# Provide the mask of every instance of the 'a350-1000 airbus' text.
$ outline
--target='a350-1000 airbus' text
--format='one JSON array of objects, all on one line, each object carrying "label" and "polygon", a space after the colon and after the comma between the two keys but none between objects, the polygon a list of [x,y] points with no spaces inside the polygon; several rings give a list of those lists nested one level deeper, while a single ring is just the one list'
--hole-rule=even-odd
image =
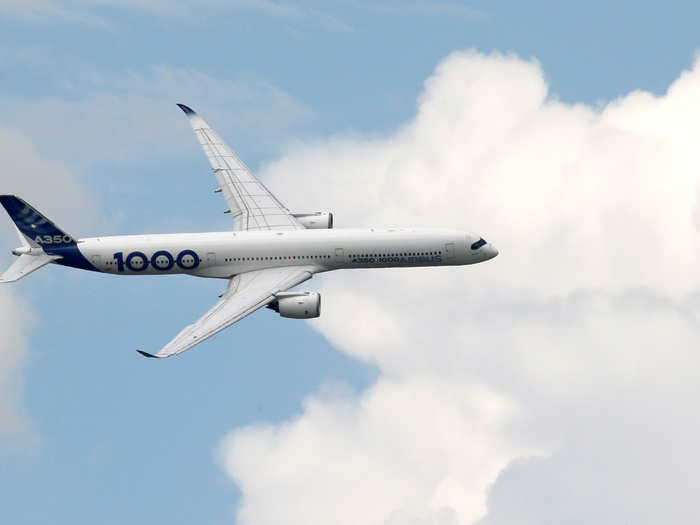
[{"label": "'a350-1000 airbus' text", "polygon": [[13,195],[1,195],[0,201],[15,224],[22,245],[12,251],[20,258],[0,277],[1,282],[15,281],[50,263],[87,270],[125,276],[179,274],[228,280],[228,286],[216,304],[198,320],[185,328],[157,353],[138,352],[149,357],[169,357],[189,349],[263,306],[267,306],[285,317],[301,319],[319,317],[321,299],[319,293],[289,290],[320,272],[342,269],[466,265],[488,260],[499,254],[495,247],[477,235],[453,229],[397,228],[333,229],[333,216],[330,212],[292,213],[264,186],[206,122],[187,106],[179,105],[186,115],[213,168],[219,186],[215,191],[224,194],[233,222],[233,231],[206,233],[114,236],[77,239],[64,231],[22,199]]}]

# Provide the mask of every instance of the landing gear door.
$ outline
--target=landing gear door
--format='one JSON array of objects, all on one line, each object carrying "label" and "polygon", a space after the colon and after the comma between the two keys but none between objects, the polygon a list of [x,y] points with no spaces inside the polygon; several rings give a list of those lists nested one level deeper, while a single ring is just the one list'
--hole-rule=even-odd
[{"label": "landing gear door", "polygon": [[445,245],[445,257],[447,261],[454,261],[455,257],[455,243],[448,243],[446,244]]}]

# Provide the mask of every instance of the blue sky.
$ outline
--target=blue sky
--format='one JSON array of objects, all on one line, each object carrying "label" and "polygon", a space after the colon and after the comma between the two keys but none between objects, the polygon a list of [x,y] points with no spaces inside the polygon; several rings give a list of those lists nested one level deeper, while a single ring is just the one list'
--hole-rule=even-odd
[{"label": "blue sky", "polygon": [[[14,172],[8,184],[24,188],[23,196],[75,236],[88,234],[225,230],[230,226],[223,201],[211,192],[216,183],[176,101],[197,108],[252,168],[266,166],[300,143],[315,143],[333,137],[385,137],[414,118],[424,83],[441,59],[458,50],[499,51],[538,61],[550,85],[550,98],[594,107],[638,89],[660,94],[691,64],[697,48],[700,5],[675,1],[662,7],[636,2],[551,3],[547,2],[414,2],[208,3],[200,10],[193,1],[174,7],[158,2],[36,2],[0,2],[0,100],[4,107],[0,127],[29,141],[57,191],[32,194],[31,185]],[[270,311],[259,312],[180,358],[159,362],[139,358],[134,348],[156,349],[210,306],[224,283],[179,277],[121,279],[58,268],[48,268],[14,285],[9,305],[28,314],[24,329],[28,348],[12,373],[22,378],[21,397],[16,403],[30,429],[0,440],[0,500],[7,523],[233,523],[241,494],[216,457],[223,436],[244,425],[288,421],[302,413],[302,400],[323,385],[338,385],[360,394],[378,378],[377,366],[342,352],[306,323],[276,318]],[[333,211],[344,226],[354,203],[335,200]],[[15,240],[9,221],[2,237],[8,266]],[[304,189],[293,195],[277,194],[283,201],[303,204]],[[20,169],[22,163],[8,163],[2,169]]]}]

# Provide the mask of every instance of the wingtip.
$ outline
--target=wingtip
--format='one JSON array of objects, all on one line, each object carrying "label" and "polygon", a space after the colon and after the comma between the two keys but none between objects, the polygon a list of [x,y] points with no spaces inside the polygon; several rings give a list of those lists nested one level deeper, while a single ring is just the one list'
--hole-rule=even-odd
[{"label": "wingtip", "polygon": [[183,104],[178,103],[177,106],[188,116],[196,115],[196,112],[189,107]]},{"label": "wingtip", "polygon": [[137,348],[137,352],[145,357],[152,358],[159,358],[161,357],[138,349]]}]

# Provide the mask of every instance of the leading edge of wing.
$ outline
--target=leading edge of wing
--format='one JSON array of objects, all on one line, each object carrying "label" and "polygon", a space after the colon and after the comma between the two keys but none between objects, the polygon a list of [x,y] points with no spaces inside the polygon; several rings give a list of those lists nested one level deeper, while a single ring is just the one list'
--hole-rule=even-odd
[{"label": "leading edge of wing", "polygon": [[138,349],[139,354],[151,358],[164,358],[184,352],[212,336],[274,300],[277,293],[287,290],[311,278],[317,268],[309,266],[295,266],[282,268],[272,268],[242,273],[231,279],[227,288],[219,301],[196,322],[184,328],[181,332],[159,351],[154,354]]}]

